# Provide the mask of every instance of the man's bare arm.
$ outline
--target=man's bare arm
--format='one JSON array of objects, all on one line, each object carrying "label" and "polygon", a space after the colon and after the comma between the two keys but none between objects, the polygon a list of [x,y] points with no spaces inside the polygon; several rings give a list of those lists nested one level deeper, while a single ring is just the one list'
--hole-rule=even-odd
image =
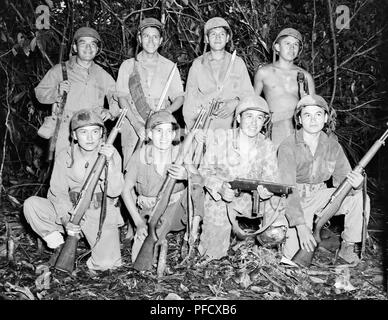
[{"label": "man's bare arm", "polygon": [[261,95],[264,85],[264,75],[263,68],[259,68],[256,73],[254,79],[254,88],[255,92],[257,95]]},{"label": "man's bare arm", "polygon": [[309,92],[309,94],[315,94],[315,86],[313,78],[310,73],[306,72],[305,73],[308,84]]}]

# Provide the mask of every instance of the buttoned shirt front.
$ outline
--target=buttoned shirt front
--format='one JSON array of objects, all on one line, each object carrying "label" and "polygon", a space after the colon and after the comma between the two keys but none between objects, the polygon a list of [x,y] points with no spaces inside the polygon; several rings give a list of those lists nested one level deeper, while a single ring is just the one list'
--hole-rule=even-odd
[{"label": "buttoned shirt front", "polygon": [[[246,66],[243,60],[237,56],[234,61],[228,78],[224,81],[232,55],[226,51],[222,63],[220,74],[220,79],[215,78],[210,62],[212,53],[208,52],[201,56],[195,59],[189,71],[186,87],[186,95],[183,107],[183,115],[187,127],[191,129],[199,112],[201,105],[207,108],[214,98],[222,101],[238,97],[241,98],[247,95],[255,94],[254,92]],[[211,128],[220,128],[230,129],[233,115],[225,119],[216,119],[212,121]]]},{"label": "buttoned shirt front", "polygon": [[[311,152],[310,149],[303,139],[303,129],[300,129],[287,138],[280,144],[278,152],[278,159],[280,174],[283,183],[293,185],[300,188],[306,185],[320,186],[319,188],[332,177],[334,186],[338,186],[345,178],[347,174],[351,171],[351,167],[342,147],[339,143],[335,135],[328,136],[324,131],[320,133],[317,147],[314,156]],[[304,223],[303,211],[301,205],[301,195],[297,191],[288,196],[286,214],[291,217],[290,225],[293,226]]]},{"label": "buttoned shirt front", "polygon": [[[76,170],[74,166],[71,166],[72,158],[71,151],[71,147],[60,151],[56,157],[50,182],[50,187],[48,191],[47,197],[53,204],[57,214],[57,218],[65,217],[72,208],[73,206],[69,193],[70,191],[75,192],[79,192],[87,178],[93,167],[94,163],[89,161],[83,168],[83,170]],[[108,173],[108,177],[107,196],[113,198],[118,197],[121,193],[124,184],[124,180],[121,168],[121,157],[115,149],[112,159],[110,161],[110,167]],[[105,170],[103,170],[97,186],[94,191],[94,193],[100,193],[104,191],[105,177]],[[77,143],[74,147],[74,157],[79,157],[79,148]],[[97,152],[95,160],[97,160],[98,153]]]},{"label": "buttoned shirt front", "polygon": [[[158,104],[161,95],[174,65],[174,63],[168,59],[157,53],[157,59],[156,68],[153,73],[152,77],[149,77],[149,70],[144,66],[146,59],[142,50],[137,56],[137,60],[136,65],[140,76],[142,88],[146,99],[151,109],[155,109]],[[124,96],[130,93],[128,83],[130,77],[134,70],[135,59],[131,58],[126,60],[121,64],[116,83],[116,88],[119,95]],[[169,87],[164,101],[162,107],[163,108],[171,103],[178,97],[183,95],[184,93],[180,75],[178,68],[174,72],[172,80]]]},{"label": "buttoned shirt front", "polygon": [[[107,98],[109,104],[110,112],[116,117],[120,111],[117,101],[112,97],[115,90],[115,82],[112,76],[110,75],[102,68],[93,61],[91,65],[88,69],[83,67],[76,62],[76,56],[72,56],[66,63],[67,73],[71,86],[67,96],[64,112],[71,114],[81,109],[87,109],[102,108],[104,105],[104,99]],[[39,102],[46,104],[51,104],[60,100],[58,88],[59,83],[63,81],[62,68],[60,63],[49,70],[35,89],[36,96]]]}]

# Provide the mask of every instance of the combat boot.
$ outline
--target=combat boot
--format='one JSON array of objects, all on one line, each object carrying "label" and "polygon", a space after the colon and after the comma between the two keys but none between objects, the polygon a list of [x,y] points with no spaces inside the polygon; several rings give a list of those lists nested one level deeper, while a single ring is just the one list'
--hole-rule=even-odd
[{"label": "combat boot", "polygon": [[355,244],[353,243],[347,242],[343,240],[341,244],[341,246],[338,255],[340,257],[345,261],[350,264],[352,264],[356,265],[360,262],[360,258],[359,257],[356,253],[354,249],[355,249]]}]

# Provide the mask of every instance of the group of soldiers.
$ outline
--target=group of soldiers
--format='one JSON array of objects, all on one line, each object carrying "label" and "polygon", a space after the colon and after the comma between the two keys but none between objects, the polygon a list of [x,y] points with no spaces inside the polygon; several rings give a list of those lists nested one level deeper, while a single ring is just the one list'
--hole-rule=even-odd
[{"label": "group of soldiers", "polygon": [[[41,103],[50,104],[60,101],[66,91],[67,96],[56,146],[56,156],[47,198],[32,196],[24,202],[24,215],[34,231],[44,240],[49,248],[58,251],[64,243],[64,234],[84,236],[92,249],[87,265],[90,270],[112,269],[122,265],[119,230],[124,223],[119,204],[120,195],[131,218],[129,230],[133,230],[132,261],[136,260],[137,255],[148,233],[148,220],[167,176],[176,180],[168,205],[157,226],[158,244],[162,245],[169,232],[182,230],[191,224],[185,237],[199,241],[198,251],[207,261],[227,256],[232,234],[237,233],[244,234],[238,223],[240,217],[251,218],[254,199],[251,192],[236,192],[228,182],[238,178],[254,179],[294,186],[294,191],[286,197],[274,194],[260,184],[257,188],[261,226],[276,233],[276,237],[257,235],[259,243],[273,240],[282,243],[282,263],[293,264],[292,258],[300,248],[310,251],[317,245],[312,233],[314,216],[318,214],[338,185],[347,177],[353,188],[337,213],[345,215],[339,256],[348,263],[357,264],[360,259],[354,244],[361,242],[363,219],[362,175],[352,170],[347,158],[334,133],[335,112],[322,97],[316,94],[312,75],[294,64],[303,48],[302,34],[292,28],[283,29],[273,42],[273,62],[257,69],[253,86],[243,59],[226,49],[233,36],[231,26],[222,17],[213,17],[204,24],[204,53],[193,61],[184,90],[179,71],[173,62],[159,54],[158,50],[163,42],[163,24],[155,18],[145,18],[139,23],[137,39],[141,51],[121,64],[116,81],[93,60],[103,50],[101,37],[96,30],[84,26],[75,32],[72,47],[74,55],[65,63],[68,79],[64,81],[61,63],[51,68],[35,89],[36,97]],[[81,188],[99,154],[106,156],[107,167],[101,176],[90,205],[80,225],[73,224],[69,213],[75,204]],[[128,108],[125,120],[121,128],[121,154],[110,144],[105,143],[106,135],[105,120],[115,120],[124,106]],[[200,163],[192,162],[193,154],[188,154],[182,164],[175,161],[181,151],[182,141],[193,129],[194,141],[203,146]],[[215,100],[217,104],[207,132],[193,128],[202,109],[209,108]],[[301,97],[297,79],[298,72],[303,73],[309,93]],[[181,131],[173,113],[182,107],[185,128]],[[107,212],[102,225],[100,219],[102,209]],[[369,199],[366,197],[366,213],[369,218]],[[329,188],[326,183],[331,177],[333,187]],[[104,99],[108,101],[109,109],[104,108]],[[96,243],[96,236],[101,229],[101,235]],[[193,214],[190,219],[187,212],[191,210]]]}]

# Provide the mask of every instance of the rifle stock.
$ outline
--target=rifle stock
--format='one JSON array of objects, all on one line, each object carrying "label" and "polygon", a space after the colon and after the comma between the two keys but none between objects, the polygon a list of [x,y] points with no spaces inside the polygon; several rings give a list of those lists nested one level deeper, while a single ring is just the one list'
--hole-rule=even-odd
[{"label": "rifle stock", "polygon": [[[79,225],[87,209],[88,209],[96,187],[106,162],[106,158],[105,155],[100,154],[81,189],[79,198],[75,206],[71,212],[72,216],[70,220],[73,224]],[[78,241],[78,235],[74,236],[68,235],[54,266],[58,270],[70,273],[73,271]],[[124,108],[115,126],[112,130],[107,139],[106,144],[113,144],[114,141],[120,129],[123,120],[127,112],[128,108]]]},{"label": "rifle stock", "polygon": [[[312,252],[307,251],[301,248],[297,252],[292,259],[292,261],[301,266],[308,267],[310,266],[315,252],[317,247],[321,241],[320,233],[323,226],[336,214],[345,198],[353,188],[346,177],[343,182],[342,182],[331,196],[328,203],[326,205],[322,210],[319,218],[316,220],[314,228],[313,235],[317,243],[317,245]],[[374,156],[380,148],[382,146],[383,146],[388,135],[388,128],[383,135],[376,141],[356,166],[353,171],[358,173],[362,173],[364,169]]]},{"label": "rifle stock", "polygon": [[157,201],[150,215],[150,219],[148,225],[148,235],[145,240],[138,254],[134,263],[134,268],[139,271],[144,270],[148,270],[152,268],[153,256],[155,244],[157,242],[158,238],[156,234],[156,226],[160,218],[165,211],[168,205],[170,197],[176,182],[176,180],[168,176],[159,193]]}]

